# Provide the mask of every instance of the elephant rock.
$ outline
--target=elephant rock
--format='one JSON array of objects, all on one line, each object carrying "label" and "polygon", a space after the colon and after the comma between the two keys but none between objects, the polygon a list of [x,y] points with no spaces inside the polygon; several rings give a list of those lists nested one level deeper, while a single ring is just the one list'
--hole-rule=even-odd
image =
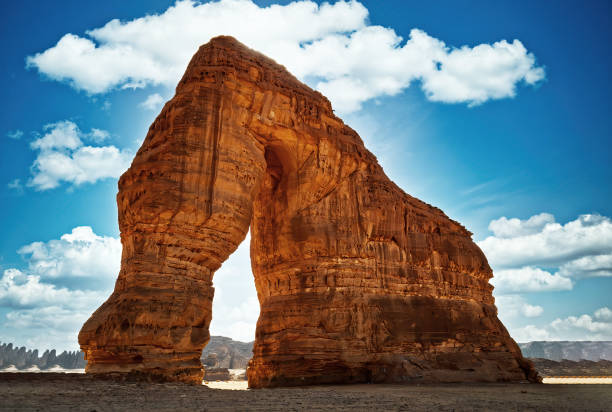
[{"label": "elephant rock", "polygon": [[498,319],[490,283],[492,272],[483,253],[471,239],[471,233],[440,210],[408,195],[390,180],[356,133],[334,114],[329,100],[296,79],[283,67],[230,37],[220,36],[203,45],[193,57],[173,96],[153,123],[130,168],[120,178],[117,198],[123,255],[114,293],[84,324],[78,339],[88,361],[87,374],[128,374],[200,384],[204,372],[199,358],[210,337],[214,273],[250,232],[252,270],[261,309],[252,357],[247,372],[250,388],[329,383],[384,382],[511,381],[538,380],[538,375]]}]

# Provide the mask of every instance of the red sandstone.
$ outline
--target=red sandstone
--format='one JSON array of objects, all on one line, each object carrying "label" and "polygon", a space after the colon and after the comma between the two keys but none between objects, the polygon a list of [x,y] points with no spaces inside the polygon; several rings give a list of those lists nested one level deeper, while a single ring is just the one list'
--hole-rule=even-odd
[{"label": "red sandstone", "polygon": [[335,116],[327,98],[296,80],[285,68],[229,37],[218,37],[199,48],[172,97],[152,125],[129,170],[120,179],[117,199],[123,252],[121,269],[113,294],[84,325],[78,338],[88,360],[88,374],[133,373],[197,383],[204,377],[199,355],[209,339],[214,273],[251,230],[251,265],[262,311],[257,326],[254,354],[247,371],[250,388],[327,383],[376,382],[538,381],[539,377],[498,319],[489,279],[493,275],[486,259],[465,228],[438,209],[408,195],[391,181],[354,131]]}]

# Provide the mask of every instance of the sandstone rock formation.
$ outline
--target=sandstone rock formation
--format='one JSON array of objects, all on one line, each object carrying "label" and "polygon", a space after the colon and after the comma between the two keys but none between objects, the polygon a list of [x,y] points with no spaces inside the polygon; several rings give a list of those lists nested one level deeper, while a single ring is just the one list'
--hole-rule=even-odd
[{"label": "sandstone rock formation", "polygon": [[566,360],[577,361],[584,360],[597,361],[606,359],[612,361],[612,341],[531,341],[533,342],[522,343],[518,344],[522,352],[523,356],[530,358],[543,358],[557,361]]},{"label": "sandstone rock formation", "polygon": [[235,341],[230,338],[219,336],[211,336],[210,340],[204,349],[201,358],[201,360],[205,367],[208,366],[216,368],[241,369],[246,369],[248,362],[252,356],[253,342],[245,342]]},{"label": "sandstone rock formation", "polygon": [[51,350],[45,350],[43,354],[39,357],[39,351],[36,349],[27,351],[26,347],[13,347],[12,343],[4,343],[0,345],[0,370],[12,366],[19,370],[23,370],[34,367],[44,371],[56,367],[60,367],[66,369],[80,369],[85,368],[86,363],[84,359],[84,354],[80,351],[64,351],[58,355],[55,349]]},{"label": "sandstone rock formation", "polygon": [[205,370],[204,379],[208,381],[228,381],[232,379],[230,372],[227,368],[206,368]]},{"label": "sandstone rock formation", "polygon": [[587,360],[583,359],[578,361],[574,361],[565,359],[558,361],[542,358],[532,358],[531,360],[541,376],[546,377],[552,377],[569,376],[574,377],[578,376],[589,377],[612,377],[612,361],[603,359],[596,361]]},{"label": "sandstone rock formation", "polygon": [[121,270],[113,293],[83,326],[78,339],[88,361],[87,372],[97,374],[130,372],[189,382],[201,382],[203,373],[199,355],[209,339],[214,274],[251,229],[251,262],[261,310],[248,377],[250,387],[359,382],[496,381],[536,380],[538,376],[498,319],[489,279],[493,274],[482,252],[471,240],[471,233],[438,209],[412,197],[390,181],[355,131],[335,116],[328,100],[293,77],[285,68],[229,37],[217,37],[201,47],[192,59],[173,96],[153,123],[129,170],[120,179],[117,199],[123,252]]}]

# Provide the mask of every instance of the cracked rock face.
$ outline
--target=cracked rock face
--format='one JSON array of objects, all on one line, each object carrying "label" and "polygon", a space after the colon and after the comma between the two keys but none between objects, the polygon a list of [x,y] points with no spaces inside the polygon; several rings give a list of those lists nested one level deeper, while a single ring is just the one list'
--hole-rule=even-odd
[{"label": "cracked rock face", "polygon": [[229,37],[217,37],[201,47],[192,59],[172,98],[154,121],[129,170],[120,179],[117,199],[123,252],[121,268],[114,292],[83,326],[78,339],[88,359],[88,374],[131,374],[197,383],[202,381],[201,351],[209,340],[214,273],[251,230],[251,261],[261,310],[248,377],[250,388],[326,383],[385,382],[511,381],[538,380],[536,373],[498,319],[489,279],[493,275],[486,259],[465,228],[438,209],[408,195],[391,181],[354,131],[335,116],[328,100],[293,77],[285,68]]}]

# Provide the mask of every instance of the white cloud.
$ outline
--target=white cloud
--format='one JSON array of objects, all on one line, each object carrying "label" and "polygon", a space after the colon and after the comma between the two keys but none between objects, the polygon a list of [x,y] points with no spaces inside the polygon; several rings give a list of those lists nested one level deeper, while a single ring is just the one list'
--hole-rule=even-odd
[{"label": "white cloud", "polygon": [[532,318],[541,316],[543,312],[543,307],[536,305],[525,304],[521,309],[521,313],[526,317]]},{"label": "white cloud", "polygon": [[74,309],[81,309],[88,306],[93,302],[99,302],[101,297],[100,292],[94,291],[70,290],[64,287],[59,288],[52,284],[41,282],[39,276],[26,274],[16,269],[12,268],[4,271],[2,278],[0,280],[0,306],[15,308],[29,308],[59,305],[68,307]]},{"label": "white cloud", "polygon": [[532,318],[541,316],[544,311],[543,307],[529,304],[523,296],[516,294],[508,294],[506,295],[496,296],[496,304],[500,317],[504,323],[512,323],[517,320],[521,320],[524,317]]},{"label": "white cloud", "polygon": [[76,124],[70,121],[66,120],[43,126],[44,136],[33,141],[30,145],[32,149],[43,151],[55,149],[69,149],[73,150],[83,145],[80,137],[81,133]]},{"label": "white cloud", "polygon": [[564,291],[571,290],[580,279],[599,276],[612,276],[612,221],[608,217],[595,214],[586,214],[564,224],[559,224],[551,214],[541,213],[524,220],[504,217],[491,221],[489,227],[493,235],[478,243],[485,253],[494,270],[493,285],[500,318],[508,328],[514,339],[523,342],[537,340],[593,340],[612,339],[612,311],[607,307],[603,307],[590,314],[558,318],[547,324],[528,324],[526,318],[542,316],[544,310],[541,306],[529,304],[520,293]]},{"label": "white cloud", "polygon": [[543,228],[547,225],[555,222],[554,216],[548,213],[540,213],[542,214],[535,215],[526,220],[522,220],[515,218],[507,219],[509,218],[504,217],[491,221],[488,227],[491,232],[498,238],[511,238],[528,235],[535,234],[542,231]]},{"label": "white cloud", "polygon": [[3,332],[3,339],[41,349],[49,348],[74,350],[79,348],[75,337],[82,324],[110,294],[119,269],[121,247],[119,239],[96,235],[90,227],[76,227],[69,233],[47,242],[35,242],[23,247],[19,251],[29,264],[26,270],[12,268],[4,270],[0,283],[0,309],[8,310],[4,319],[0,321],[0,327]]},{"label": "white cloud", "polygon": [[534,267],[527,266],[519,269],[512,269],[498,270],[494,272],[494,276],[491,280],[491,284],[495,287],[496,292],[501,294],[508,293],[533,292],[571,290],[573,286],[572,280],[557,274],[552,274],[544,270]]},{"label": "white cloud", "polygon": [[518,225],[512,222],[519,219],[510,219],[502,218],[492,222],[490,226],[495,233],[504,235],[491,236],[478,243],[494,267],[517,267],[536,264],[540,265],[557,266],[587,256],[607,255],[612,254],[612,221],[607,217],[594,214],[585,214],[563,225],[550,220],[552,216],[544,214],[534,216],[526,221],[521,221]]},{"label": "white cloud", "polygon": [[11,342],[18,346],[23,345],[29,348],[42,350],[55,349],[59,353],[64,350],[79,350],[77,335],[81,326],[88,318],[92,312],[104,300],[101,300],[85,310],[68,309],[61,306],[49,306],[26,309],[10,312],[6,316],[6,321],[2,324],[3,330],[3,340]]},{"label": "white cloud", "polygon": [[607,307],[602,307],[594,312],[594,318],[599,321],[605,322],[612,323],[612,310],[611,310]]},{"label": "white cloud", "polygon": [[511,335],[515,341],[520,342],[540,341],[555,340],[560,340],[554,338],[545,328],[541,328],[531,324],[522,327],[516,328],[510,331]]},{"label": "white cloud", "polygon": [[482,44],[472,48],[465,46],[446,53],[439,61],[441,68],[423,77],[423,88],[430,100],[452,103],[468,102],[472,105],[480,104],[488,100],[514,97],[517,84],[522,81],[530,85],[534,85],[545,77],[544,69],[535,65],[535,57],[527,51],[521,42],[515,39],[512,43],[502,40],[491,45]]},{"label": "white cloud", "polygon": [[609,217],[593,214],[585,214],[565,224],[558,224],[552,214],[542,213],[525,220],[502,218],[491,221],[489,229],[495,234],[478,243],[494,269],[494,277],[491,282],[499,293],[508,293],[565,290],[572,289],[574,281],[582,278],[612,276],[612,222]]},{"label": "white cloud", "polygon": [[54,239],[47,242],[34,242],[17,250],[28,262],[28,272],[38,276],[42,279],[56,283],[64,283],[84,289],[111,289],[119,272],[122,247],[119,238],[96,235],[90,226],[75,227],[71,233],[62,235],[60,239]]},{"label": "white cloud", "polygon": [[412,29],[406,43],[393,29],[368,24],[368,11],[361,3],[354,1],[319,5],[310,1],[296,1],[288,4],[259,7],[249,0],[224,0],[202,4],[189,0],[183,0],[163,12],[127,21],[111,20],[102,27],[87,31],[85,37],[72,34],[65,34],[55,46],[27,58],[27,64],[52,79],[68,82],[75,88],[92,93],[103,93],[116,88],[135,88],[161,84],[171,88],[175,86],[197,48],[216,35],[231,35],[251,47],[268,55],[287,67],[291,72],[328,96],[338,111],[345,113],[358,110],[363,102],[381,96],[397,94],[418,80],[429,100],[451,103],[481,104],[487,100],[514,97],[518,83],[533,85],[545,78],[544,68],[536,66],[534,57],[519,40],[507,41],[454,48],[418,29]]},{"label": "white cloud", "polygon": [[91,139],[92,140],[97,143],[101,143],[102,142],[110,137],[110,133],[107,131],[95,128],[92,128],[90,133],[89,135]]},{"label": "white cloud", "polygon": [[8,137],[12,139],[18,140],[19,139],[24,135],[23,131],[16,129],[18,130],[10,131],[5,135]]},{"label": "white cloud", "polygon": [[32,142],[30,146],[39,153],[31,167],[32,177],[27,184],[37,190],[46,190],[58,187],[63,181],[76,186],[86,183],[92,183],[107,178],[117,178],[129,167],[133,154],[128,151],[121,150],[114,146],[94,146],[84,145],[83,140],[87,139],[99,142],[109,137],[109,133],[95,128],[88,134],[82,132],[75,123],[67,120],[44,126],[43,130],[45,134]]},{"label": "white cloud", "polygon": [[[612,340],[612,316],[607,318],[609,308],[605,307],[596,310],[592,316],[588,314],[584,314],[577,316],[569,316],[565,318],[558,318],[547,324],[539,327],[531,324],[522,327],[514,328],[510,328],[512,337],[519,342],[550,340],[563,341],[590,340]],[[602,318],[602,313],[605,314]]]},{"label": "white cloud", "polygon": [[512,337],[518,341],[545,340],[551,338],[547,331],[532,325],[523,326],[526,322],[539,317],[545,312],[542,306],[530,304],[525,297],[518,294],[507,294],[495,297],[499,318],[508,329]]},{"label": "white cloud", "polygon": [[163,97],[159,94],[158,93],[154,93],[149,95],[146,100],[144,100],[141,104],[140,102],[140,106],[146,109],[155,111],[156,110],[160,108],[164,101]]},{"label": "white cloud", "polygon": [[216,295],[213,307],[213,317],[210,330],[212,335],[226,336],[238,341],[249,342],[255,340],[255,330],[256,324],[259,314],[259,303],[256,296],[249,296],[246,301],[240,302],[235,299],[225,302],[225,304],[220,303],[216,303],[220,298]]},{"label": "white cloud", "polygon": [[598,309],[594,314],[596,319],[589,315],[585,314],[578,316],[570,316],[564,319],[558,318],[551,322],[549,329],[553,331],[564,340],[612,340],[612,319],[601,315],[606,313],[607,307]]},{"label": "white cloud", "polygon": [[562,276],[577,278],[596,277],[607,277],[612,276],[612,253],[604,255],[595,255],[587,256],[570,261],[560,266],[559,274]]}]

